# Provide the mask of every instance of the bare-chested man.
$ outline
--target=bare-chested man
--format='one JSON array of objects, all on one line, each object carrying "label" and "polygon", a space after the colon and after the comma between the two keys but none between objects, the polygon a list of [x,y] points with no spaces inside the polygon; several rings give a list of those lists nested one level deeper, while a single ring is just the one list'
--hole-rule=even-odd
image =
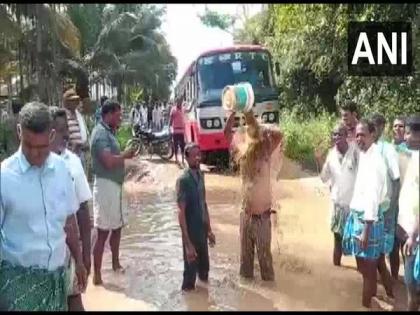
[{"label": "bare-chested man", "polygon": [[245,149],[237,148],[237,144],[233,140],[233,127],[235,119],[235,113],[230,113],[224,131],[225,137],[239,155],[238,162],[239,162],[242,184],[242,211],[240,217],[241,251],[240,275],[246,278],[253,278],[254,254],[254,247],[256,247],[261,273],[262,280],[274,280],[274,272],[272,263],[271,244],[271,221],[270,216],[273,212],[271,208],[272,204],[270,172],[272,152],[278,147],[282,139],[281,131],[270,128],[264,128],[258,124],[252,111],[244,114],[247,127],[247,135],[249,142]]}]

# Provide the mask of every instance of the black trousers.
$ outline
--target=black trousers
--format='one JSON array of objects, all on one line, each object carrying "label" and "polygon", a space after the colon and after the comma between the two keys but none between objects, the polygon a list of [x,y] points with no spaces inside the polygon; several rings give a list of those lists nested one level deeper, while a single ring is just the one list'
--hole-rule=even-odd
[{"label": "black trousers", "polygon": [[187,260],[185,246],[183,243],[183,248],[184,268],[183,277],[182,290],[190,290],[195,288],[196,278],[198,272],[199,279],[206,282],[208,280],[209,266],[208,243],[204,242],[205,243],[195,243],[194,245],[197,255],[196,261],[189,263]]}]

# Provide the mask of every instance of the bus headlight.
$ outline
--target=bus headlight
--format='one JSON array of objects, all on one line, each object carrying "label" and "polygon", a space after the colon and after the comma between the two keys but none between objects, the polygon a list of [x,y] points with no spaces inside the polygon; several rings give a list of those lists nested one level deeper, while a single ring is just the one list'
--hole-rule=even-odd
[{"label": "bus headlight", "polygon": [[269,116],[269,122],[274,122],[275,120],[275,114],[274,113],[270,113]]},{"label": "bus headlight", "polygon": [[207,128],[212,128],[212,126],[213,124],[211,119],[207,119],[209,120],[206,120],[206,124]]},{"label": "bus headlight", "polygon": [[215,128],[219,128],[221,124],[220,120],[219,119],[215,119],[213,123],[213,125]]}]

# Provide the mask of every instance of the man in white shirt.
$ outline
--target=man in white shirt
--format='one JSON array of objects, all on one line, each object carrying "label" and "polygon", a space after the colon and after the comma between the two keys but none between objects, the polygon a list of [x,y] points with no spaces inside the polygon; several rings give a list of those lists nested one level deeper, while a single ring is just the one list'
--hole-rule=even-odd
[{"label": "man in white shirt", "polygon": [[358,159],[358,150],[354,142],[347,143],[347,129],[345,125],[340,123],[333,130],[332,136],[335,146],[330,150],[320,175],[321,179],[324,183],[329,182],[330,186],[331,197],[333,204],[333,211],[331,219],[331,230],[334,234],[334,244],[333,263],[337,266],[341,266],[342,246],[342,239],[344,228],[349,212],[349,206],[353,193],[356,176]]},{"label": "man in white shirt", "polygon": [[416,283],[413,277],[414,259],[415,261],[414,253],[416,252],[413,250],[416,246],[416,234],[418,237],[419,217],[419,160],[420,138],[420,118],[418,115],[408,118],[406,125],[405,139],[410,152],[410,158],[402,185],[399,200],[398,226],[400,242],[406,247],[402,254],[405,261],[405,280],[407,288],[408,302],[408,309],[412,311],[418,310],[420,305],[420,283]]},{"label": "man in white shirt", "polygon": [[385,255],[389,255],[390,259],[391,274],[395,280],[398,280],[399,266],[399,244],[396,235],[398,202],[398,198],[400,189],[400,176],[399,159],[398,154],[393,145],[385,140],[382,136],[386,123],[385,117],[382,114],[374,113],[371,119],[375,126],[375,141],[381,154],[383,157],[387,168],[388,180],[388,189],[387,189],[390,202],[389,208],[385,209],[384,220],[384,247],[383,251],[384,255],[381,256],[379,266],[379,272],[385,276],[387,273],[387,267],[385,259]]},{"label": "man in white shirt", "polygon": [[[361,151],[359,157],[359,162],[354,189],[353,197],[350,203],[350,213],[345,228],[343,238],[343,253],[346,255],[355,255],[358,268],[363,277],[363,290],[362,305],[368,308],[371,307],[372,298],[376,296],[377,290],[377,271],[379,260],[383,250],[384,227],[383,210],[387,208],[389,203],[387,195],[387,171],[385,163],[374,141],[375,127],[371,121],[362,120],[357,124],[356,131],[356,141]],[[389,277],[381,278],[388,296],[392,296],[392,286],[390,274]]]},{"label": "man in white shirt", "polygon": [[157,129],[158,115],[157,105],[155,105],[157,104],[153,105],[152,116],[152,121],[153,125],[152,129],[155,130]]},{"label": "man in white shirt", "polygon": [[401,222],[402,223],[407,234],[407,240],[404,245],[405,268],[405,281],[407,289],[408,305],[408,311],[418,311],[420,306],[420,270],[417,269],[417,278],[415,274],[415,263],[419,269],[420,268],[419,243],[419,151],[414,151],[412,155],[407,171],[407,176],[404,185],[404,192],[402,189],[400,202],[401,210],[403,213]]},{"label": "man in white shirt", "polygon": [[25,104],[20,113],[18,131],[21,142],[19,150],[1,163],[0,180],[0,292],[4,309],[20,311],[67,311],[67,299],[65,285],[65,259],[67,246],[71,247],[76,260],[76,273],[81,286],[86,286],[86,271],[84,267],[77,237],[77,225],[74,215],[78,208],[72,178],[63,160],[49,150],[54,137],[54,131],[51,127],[51,117],[47,106],[37,102]]},{"label": "man in white shirt", "polygon": [[141,114],[142,124],[143,126],[147,126],[147,117],[148,113],[147,112],[147,108],[145,104],[143,103],[142,107],[141,108]]},{"label": "man in white shirt", "polygon": [[[68,168],[73,179],[77,199],[80,206],[77,212],[77,221],[81,238],[83,262],[89,276],[91,265],[91,225],[88,205],[88,201],[93,197],[82,165],[79,157],[67,149],[66,147],[69,136],[67,119],[65,110],[57,107],[50,107],[50,110],[53,122],[53,126],[56,136],[51,146],[51,150],[63,158]],[[81,294],[85,289],[78,286],[77,279],[74,274],[74,267],[75,261],[74,257],[69,257],[70,285],[68,295],[68,305],[69,311],[84,311]]]},{"label": "man in white shirt", "polygon": [[132,126],[135,126],[139,124],[141,120],[140,105],[138,104],[132,107],[130,114],[130,121]]}]

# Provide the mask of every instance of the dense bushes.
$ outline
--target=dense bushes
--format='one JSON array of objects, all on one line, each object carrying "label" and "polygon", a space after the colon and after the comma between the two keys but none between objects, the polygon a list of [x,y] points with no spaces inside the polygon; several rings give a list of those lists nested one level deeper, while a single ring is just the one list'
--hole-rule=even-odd
[{"label": "dense bushes", "polygon": [[304,167],[315,170],[317,166],[314,156],[315,149],[319,149],[323,152],[327,152],[330,144],[331,132],[334,125],[338,120],[335,116],[324,113],[317,116],[313,115],[307,118],[300,116],[295,112],[283,111],[280,117],[280,127],[285,136],[284,151],[286,157],[301,163]]}]

